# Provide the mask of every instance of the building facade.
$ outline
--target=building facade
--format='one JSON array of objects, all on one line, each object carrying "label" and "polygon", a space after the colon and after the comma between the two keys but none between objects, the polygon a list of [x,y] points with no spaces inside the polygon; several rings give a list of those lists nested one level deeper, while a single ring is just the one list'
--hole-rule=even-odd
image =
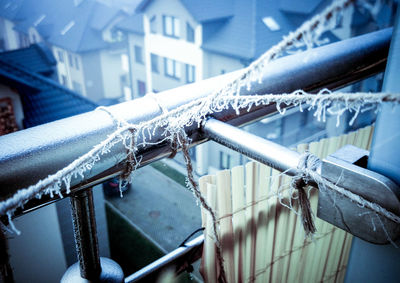
[{"label": "building facade", "polygon": [[[195,2],[186,0],[143,0],[138,6],[135,15],[122,21],[118,27],[127,35],[129,46],[130,69],[133,97],[138,98],[149,92],[158,92],[244,68],[273,45],[280,41],[283,36],[293,30],[302,22],[328,5],[328,1],[309,1],[294,8],[285,1],[264,1],[254,0],[248,1],[236,0]],[[196,147],[194,157],[197,173],[201,174],[241,164],[246,161],[241,155],[215,143],[211,142]],[[307,120],[306,116],[301,119],[297,117],[307,115],[293,110],[291,118],[287,115],[273,124],[258,123],[246,129],[258,134],[268,132],[264,137],[284,142],[282,137],[286,129],[286,136],[295,136],[302,126],[291,122]],[[308,129],[307,134],[315,135],[325,130],[317,126],[314,131]],[[343,28],[337,32],[344,36],[349,31]],[[334,34],[329,34],[329,39],[338,40]],[[299,133],[297,142],[304,139]]]},{"label": "building facade", "polygon": [[47,0],[42,1],[24,0],[20,1],[2,0],[0,4],[0,49],[5,51],[27,47],[31,44],[42,42],[52,49],[57,62],[58,81],[66,87],[94,101],[99,101],[105,98],[118,99],[122,100],[126,97],[130,97],[129,68],[126,63],[127,53],[127,41],[114,28],[116,24],[126,16],[122,10],[94,0],[53,1]]}]

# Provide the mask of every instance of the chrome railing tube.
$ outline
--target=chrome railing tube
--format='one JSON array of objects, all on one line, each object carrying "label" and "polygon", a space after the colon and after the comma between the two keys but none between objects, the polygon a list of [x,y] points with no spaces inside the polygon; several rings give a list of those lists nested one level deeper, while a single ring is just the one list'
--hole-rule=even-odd
[{"label": "chrome railing tube", "polygon": [[124,279],[124,275],[120,266],[113,260],[106,258],[100,258],[99,253],[97,231],[95,214],[92,188],[79,191],[71,195],[70,197],[73,222],[75,243],[78,257],[78,262],[68,268],[61,280],[62,283],[82,282],[95,282],[122,283]]},{"label": "chrome railing tube", "polygon": [[[33,184],[67,165],[91,149],[116,129],[115,123],[103,110],[90,112],[10,134],[0,137],[0,200],[6,199],[20,189]],[[250,91],[242,89],[240,93],[247,94],[275,93],[290,92],[300,88],[309,91],[316,91],[324,87],[338,88],[384,70],[391,38],[391,28],[358,37],[334,43],[282,58],[270,63],[263,71],[262,83],[254,82]],[[199,98],[205,97],[231,80],[237,73],[223,75],[156,94],[158,102],[166,109],[171,110]],[[121,164],[126,156],[126,150],[123,145],[116,145],[108,155],[103,157],[85,176],[84,181],[79,178],[72,180],[72,193],[80,189],[91,187],[121,173],[123,168]],[[117,113],[123,119],[134,124],[150,120],[163,112],[153,97],[146,97],[110,107],[110,111]],[[243,110],[238,116],[232,108],[212,116],[217,119],[238,126],[250,123],[262,117],[277,112],[274,105],[253,107],[251,111]],[[138,154],[143,156],[141,165],[143,166],[169,155],[173,151],[168,143],[164,143],[156,146],[147,146],[139,150]],[[16,211],[16,216],[54,201],[54,199],[44,197],[27,204],[23,210]],[[192,146],[207,140],[195,126],[185,129],[193,142]],[[164,137],[157,133],[150,142],[156,142]]]}]

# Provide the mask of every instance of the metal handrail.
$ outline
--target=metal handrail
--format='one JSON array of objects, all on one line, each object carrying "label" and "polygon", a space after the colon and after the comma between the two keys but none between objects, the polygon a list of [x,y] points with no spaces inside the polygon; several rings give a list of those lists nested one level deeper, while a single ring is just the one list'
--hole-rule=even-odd
[{"label": "metal handrail", "polygon": [[[4,199],[16,193],[18,189],[34,183],[52,173],[57,169],[62,168],[103,140],[116,129],[113,121],[105,112],[94,111],[3,136],[0,140],[0,199]],[[268,69],[264,69],[262,76],[262,84],[253,83],[250,91],[244,90],[240,94],[253,94],[290,92],[299,88],[309,91],[316,91],[324,87],[335,89],[381,71],[385,68],[392,30],[388,29],[307,51],[303,53],[282,58],[271,63]],[[90,280],[100,281],[113,274],[116,282],[120,282],[123,277],[122,269],[113,261],[99,258],[92,196],[89,188],[113,176],[120,174],[123,168],[126,150],[123,145],[116,145],[112,151],[93,167],[82,180],[72,180],[71,195],[76,243],[79,262],[68,269],[62,280],[66,282],[84,278]],[[110,107],[110,111],[119,114],[120,118],[134,124],[147,121],[161,114],[165,109],[171,110],[199,98],[205,97],[216,90],[214,86],[220,86],[237,76],[236,72],[160,93],[157,100],[151,96]],[[131,276],[126,278],[126,282],[155,275],[167,266],[178,266],[175,271],[181,271],[201,255],[203,238],[199,237],[190,245],[178,249]],[[232,108],[212,115],[215,118],[236,126],[247,124],[277,111],[274,105],[253,107],[251,111],[243,110],[238,115]],[[146,146],[140,149],[138,154],[143,156],[141,167],[170,154],[172,150],[170,145],[165,142],[154,146]],[[192,146],[203,142],[213,135],[212,127],[204,134],[194,125],[184,129],[193,141]],[[17,216],[58,200],[47,197],[28,203],[14,215]],[[150,142],[157,143],[163,138],[158,132]],[[253,155],[257,157],[260,153],[254,150]],[[281,164],[282,169],[287,165]]]},{"label": "metal handrail", "polygon": [[[257,137],[251,136],[253,148],[249,147],[243,146],[246,142],[241,139],[240,146],[236,146],[235,139],[229,137],[238,136],[237,133],[229,132],[231,133],[223,136],[228,140],[220,140],[221,136],[219,135],[220,131],[225,129],[220,128],[221,123],[211,118],[204,126],[203,133],[208,137],[218,141],[225,145],[230,145],[230,147],[258,160],[261,160],[266,163],[274,162],[273,167],[290,174],[294,173],[288,170],[297,166],[299,155],[293,152],[289,153],[278,145],[272,144],[266,140],[258,140]],[[125,283],[142,282],[147,282],[148,279],[160,274],[164,271],[172,269],[178,273],[184,271],[185,268],[200,258],[204,242],[204,235],[200,236],[184,247],[180,247],[149,265],[129,276],[125,278]],[[278,159],[274,158],[278,155],[282,157],[282,153],[287,157]],[[264,148],[268,148],[267,152],[261,150]],[[276,154],[273,149],[281,153],[281,154]],[[227,121],[233,124],[231,119]],[[273,156],[268,152],[274,152]],[[239,135],[243,137],[244,133]],[[285,162],[280,161],[285,159]]]},{"label": "metal handrail", "polygon": [[[4,199],[12,195],[19,189],[33,184],[67,165],[77,157],[87,152],[116,129],[112,119],[103,111],[94,111],[6,135],[0,138],[0,199]],[[339,88],[384,70],[390,43],[392,29],[380,31],[309,50],[305,52],[281,58],[271,63],[262,76],[262,83],[254,82],[250,90],[242,90],[241,94],[281,93],[301,89],[308,91],[317,91],[325,87],[332,89]],[[163,113],[158,102],[166,109],[171,110],[199,98],[205,97],[236,76],[236,72],[166,91],[157,94],[158,103],[151,97],[146,96],[136,100],[109,107],[111,112],[118,113],[122,119],[135,124],[149,120]],[[121,173],[127,150],[121,145],[116,145],[109,154],[96,164],[83,180],[72,180],[71,193],[91,187]],[[243,110],[238,116],[232,108],[212,115],[217,119],[236,126],[245,125],[277,111],[274,105],[253,107],[251,111]],[[172,152],[170,145],[165,142],[154,146],[147,146],[139,150],[138,154],[143,156],[141,166],[143,166],[167,156]],[[57,196],[51,199],[47,197],[29,202],[14,215],[17,216],[58,200]],[[185,129],[193,142],[191,147],[208,140],[194,125]],[[156,142],[162,139],[161,134],[155,134],[150,142]]]}]

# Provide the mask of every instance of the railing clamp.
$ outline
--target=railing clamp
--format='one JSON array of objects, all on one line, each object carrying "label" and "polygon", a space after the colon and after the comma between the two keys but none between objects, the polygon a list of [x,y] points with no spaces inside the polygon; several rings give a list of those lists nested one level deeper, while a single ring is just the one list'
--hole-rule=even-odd
[{"label": "railing clamp", "polygon": [[[353,146],[347,145],[329,156],[322,161],[317,171],[323,178],[357,196],[364,200],[376,205],[393,215],[398,219],[400,218],[400,188],[388,178],[366,168],[369,152]],[[400,224],[385,216],[385,213],[379,213],[370,209],[366,205],[362,205],[332,189],[320,189],[317,216],[322,219],[364,240],[377,244],[385,244],[400,238]],[[285,147],[259,137],[223,122],[210,118],[203,127],[203,134],[210,139],[271,167],[292,176],[296,174],[300,158],[300,154]]]}]

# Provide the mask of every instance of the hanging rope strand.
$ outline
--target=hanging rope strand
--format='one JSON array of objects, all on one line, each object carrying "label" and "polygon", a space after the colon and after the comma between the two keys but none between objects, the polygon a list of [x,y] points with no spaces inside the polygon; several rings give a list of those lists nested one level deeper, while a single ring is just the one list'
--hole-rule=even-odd
[{"label": "hanging rope strand", "polygon": [[218,282],[222,283],[226,283],[226,277],[224,265],[224,260],[222,255],[221,244],[217,229],[217,219],[216,214],[212,207],[209,205],[204,197],[201,193],[197,183],[194,178],[193,173],[193,169],[190,156],[189,149],[189,142],[185,132],[182,130],[177,136],[176,140],[181,143],[182,152],[185,160],[187,172],[187,179],[193,192],[195,196],[199,201],[202,207],[211,215],[213,224],[213,235],[215,239],[216,245],[216,255],[220,270],[220,273],[218,278]]}]

